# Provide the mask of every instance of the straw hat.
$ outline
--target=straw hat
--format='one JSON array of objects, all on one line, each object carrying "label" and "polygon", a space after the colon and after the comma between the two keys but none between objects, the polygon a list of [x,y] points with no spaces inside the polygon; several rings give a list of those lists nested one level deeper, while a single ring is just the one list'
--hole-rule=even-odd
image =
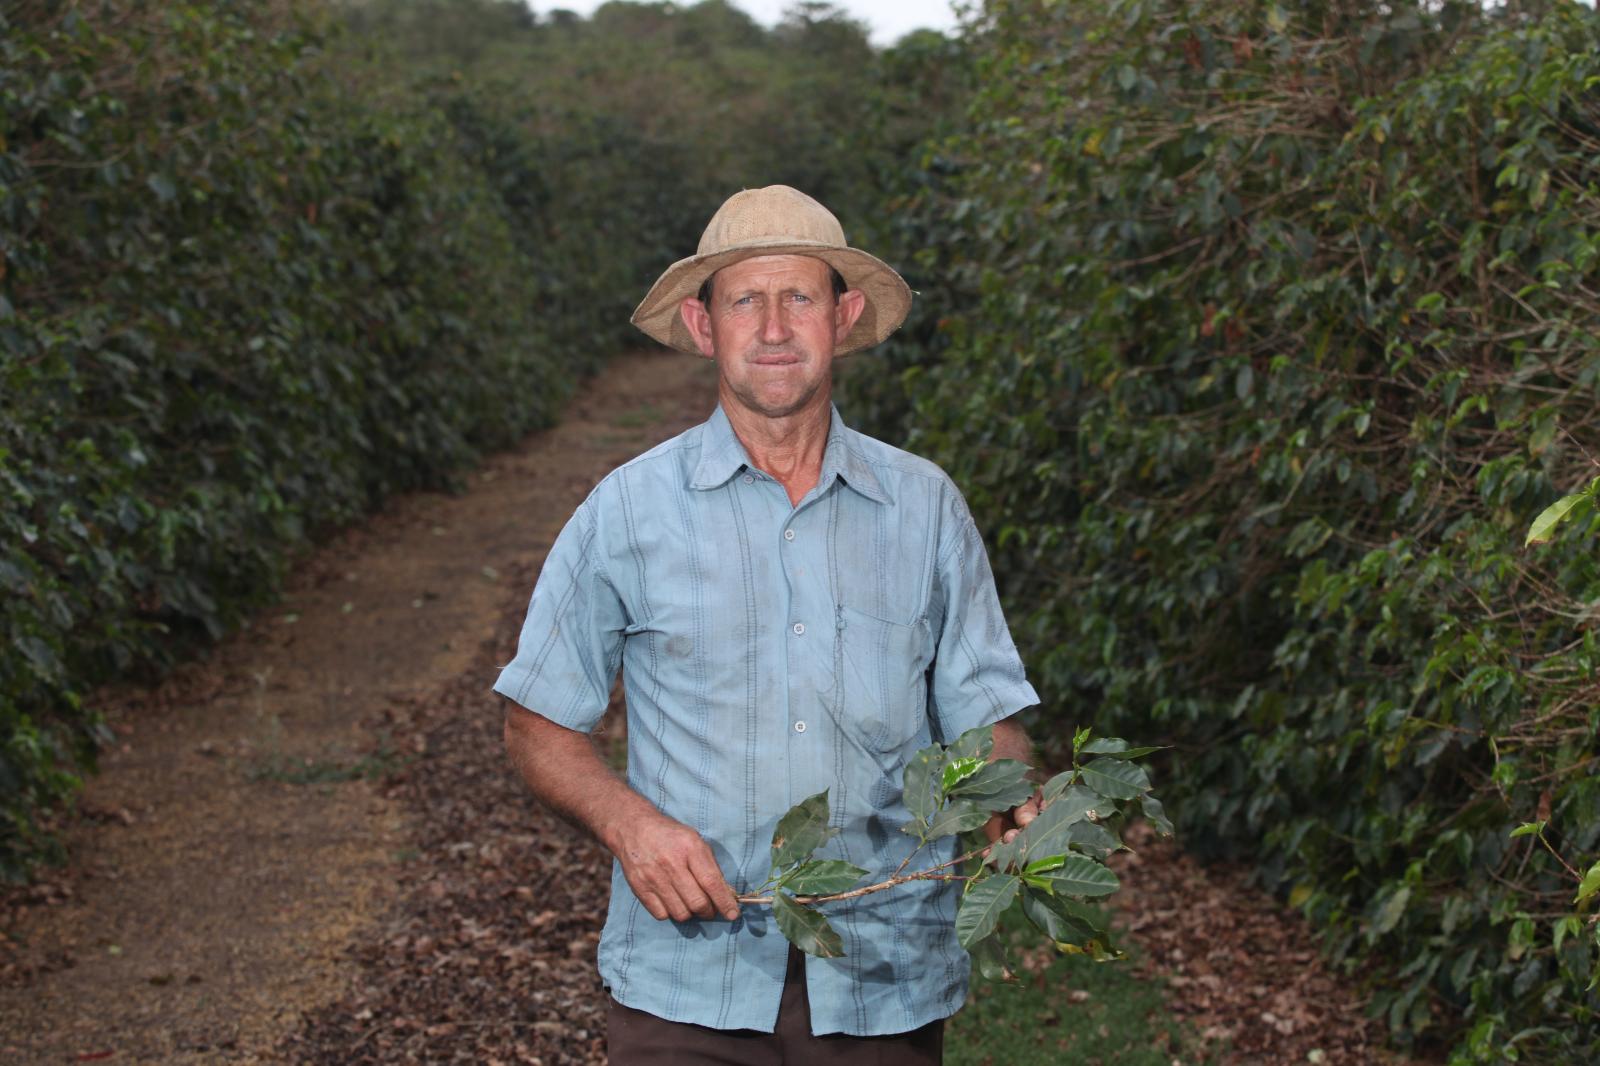
[{"label": "straw hat", "polygon": [[865,310],[834,353],[838,356],[877,344],[899,327],[908,312],[913,294],[899,274],[875,256],[847,246],[840,223],[828,209],[811,197],[786,185],[775,185],[733,194],[715,213],[700,239],[697,254],[674,264],[663,273],[630,318],[633,324],[663,344],[695,355],[700,353],[678,310],[683,299],[696,296],[706,278],[723,267],[756,256],[795,254],[821,259],[840,273],[849,287],[865,294]]}]

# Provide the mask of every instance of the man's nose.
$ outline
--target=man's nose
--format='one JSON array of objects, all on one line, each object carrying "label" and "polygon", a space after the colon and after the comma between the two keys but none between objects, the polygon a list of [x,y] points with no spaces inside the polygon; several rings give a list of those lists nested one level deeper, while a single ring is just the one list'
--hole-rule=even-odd
[{"label": "man's nose", "polygon": [[767,302],[762,313],[760,340],[767,344],[781,343],[790,337],[787,309],[782,300]]}]

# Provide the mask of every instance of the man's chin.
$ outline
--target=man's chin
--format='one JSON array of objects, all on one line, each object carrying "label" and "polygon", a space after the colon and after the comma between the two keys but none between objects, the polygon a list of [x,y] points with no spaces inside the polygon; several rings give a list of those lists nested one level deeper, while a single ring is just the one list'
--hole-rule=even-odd
[{"label": "man's chin", "polygon": [[745,393],[735,393],[736,399],[748,410],[769,419],[779,419],[791,417],[808,409],[814,402],[821,389],[817,389],[798,396],[791,394],[774,396]]}]

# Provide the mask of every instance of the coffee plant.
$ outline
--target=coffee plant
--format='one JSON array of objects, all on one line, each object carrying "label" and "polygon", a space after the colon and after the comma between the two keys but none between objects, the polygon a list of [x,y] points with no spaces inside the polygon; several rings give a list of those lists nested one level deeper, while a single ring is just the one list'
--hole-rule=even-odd
[{"label": "coffee plant", "polygon": [[1600,654],[1593,620],[1600,591],[1599,515],[1576,502],[1544,546],[1524,550],[1526,524],[1568,486],[1589,481],[1600,446],[1600,277],[1600,17],[1583,5],[991,0],[972,40],[976,95],[960,127],[921,156],[943,164],[897,190],[905,209],[884,232],[908,237],[889,257],[929,265],[949,306],[923,332],[926,349],[896,351],[897,377],[852,386],[840,405],[859,425],[939,461],[957,479],[985,530],[1010,619],[1045,707],[1096,707],[1095,729],[1172,744],[1165,796],[1189,846],[1241,863],[1316,923],[1330,957],[1373,978],[1370,999],[1400,1041],[1447,1043],[1458,1061],[1590,1061],[1600,1056],[1600,1016],[1592,984],[1600,957],[1592,896],[1573,902],[1600,848]]},{"label": "coffee plant", "polygon": [[[916,839],[917,846],[887,879],[860,886],[869,871],[844,861],[815,856],[840,829],[832,824],[826,791],[804,799],[779,820],[771,845],[771,873],[759,893],[738,897],[744,905],[771,905],[779,932],[806,953],[825,958],[845,954],[843,941],[821,909],[909,883],[932,880],[960,883],[962,896],[955,918],[956,940],[970,953],[984,977],[1003,978],[1009,974],[998,929],[1005,913],[1017,910],[1059,950],[1109,959],[1103,914],[1081,901],[1117,891],[1119,879],[1103,862],[1123,845],[1119,830],[1130,814],[1146,817],[1160,832],[1172,832],[1145,770],[1133,761],[1154,751],[1114,738],[1091,738],[1088,730],[1079,730],[1073,740],[1073,765],[1036,789],[1041,812],[1009,840],[990,843],[982,828],[994,815],[1012,809],[1037,794],[1027,765],[1017,760],[992,758],[993,728],[971,729],[947,746],[936,743],[913,754],[903,773],[903,804],[911,818],[900,830]],[[932,865],[905,872],[925,850]],[[953,849],[938,842],[959,841]]]}]

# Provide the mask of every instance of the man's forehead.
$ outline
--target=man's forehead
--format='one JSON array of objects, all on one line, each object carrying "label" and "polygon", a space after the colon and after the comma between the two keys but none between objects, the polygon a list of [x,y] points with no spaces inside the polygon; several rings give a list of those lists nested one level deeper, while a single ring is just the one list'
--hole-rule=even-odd
[{"label": "man's forehead", "polygon": [[818,258],[802,255],[785,254],[750,257],[720,269],[712,275],[720,292],[724,286],[789,279],[802,280],[825,287],[830,283],[829,264]]}]

